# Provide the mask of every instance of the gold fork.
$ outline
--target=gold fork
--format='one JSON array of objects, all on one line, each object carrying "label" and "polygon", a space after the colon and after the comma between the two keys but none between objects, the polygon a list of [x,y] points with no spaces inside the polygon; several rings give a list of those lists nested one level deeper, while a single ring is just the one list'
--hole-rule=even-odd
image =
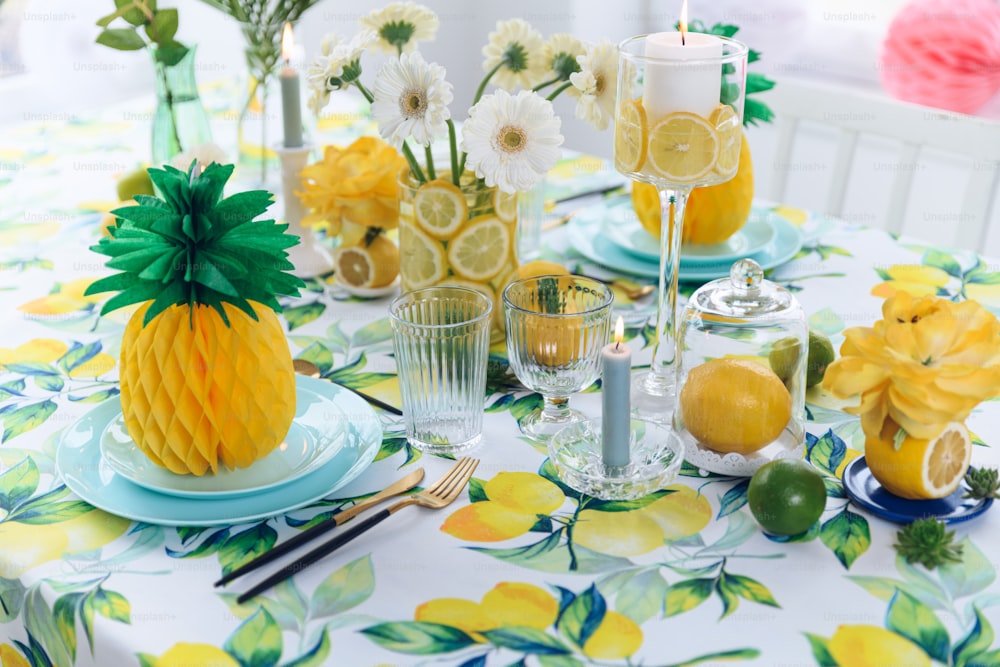
[{"label": "gold fork", "polygon": [[443,508],[455,500],[468,483],[479,462],[477,458],[461,457],[443,477],[425,490],[399,501],[306,553],[301,557],[268,577],[238,597],[236,602],[241,603],[267,590],[321,559],[376,525],[401,509],[410,505],[417,505],[434,509]]}]

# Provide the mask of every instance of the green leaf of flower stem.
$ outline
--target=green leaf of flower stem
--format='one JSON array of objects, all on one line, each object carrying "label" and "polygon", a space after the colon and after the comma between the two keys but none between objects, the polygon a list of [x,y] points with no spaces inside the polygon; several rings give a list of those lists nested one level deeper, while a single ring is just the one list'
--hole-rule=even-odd
[{"label": "green leaf of flower stem", "polygon": [[370,554],[351,562],[329,575],[317,588],[312,597],[310,604],[310,618],[316,618],[333,616],[359,605],[371,596],[375,587],[375,579]]},{"label": "green leaf of flower stem", "polygon": [[837,515],[823,523],[820,535],[821,540],[837,557],[845,568],[849,569],[855,560],[867,550],[871,542],[869,526],[867,520],[862,516],[851,512],[845,508]]},{"label": "green leaf of flower stem", "polygon": [[953,277],[962,278],[962,273],[961,266],[951,255],[941,251],[932,249],[925,252],[922,259],[922,264],[940,269]]},{"label": "green leaf of flower stem", "polygon": [[118,29],[106,28],[98,36],[96,42],[114,49],[123,51],[140,50],[146,47],[146,42],[133,29],[123,28]]},{"label": "green leaf of flower stem", "polygon": [[468,496],[470,503],[480,502],[488,500],[484,487],[484,483],[481,479],[475,478],[471,478],[469,483],[468,492]]},{"label": "green leaf of flower stem", "polygon": [[643,571],[626,581],[619,591],[615,600],[615,609],[639,625],[661,613],[664,607],[664,602],[669,586],[661,574],[655,569],[649,569]]},{"label": "green leaf of flower stem", "polygon": [[218,555],[223,574],[227,574],[271,549],[277,540],[277,532],[265,521],[256,524],[249,529],[232,535],[219,546]]},{"label": "green leaf of flower stem", "polygon": [[810,645],[814,658],[820,667],[840,667],[836,660],[831,655],[828,648],[828,639],[806,632],[805,635]]},{"label": "green leaf of flower stem", "polygon": [[537,655],[555,655],[570,654],[570,649],[557,639],[536,628],[519,626],[507,627],[482,632],[483,636],[493,645],[499,647],[522,653]]},{"label": "green leaf of flower stem", "polygon": [[716,518],[721,519],[737,511],[747,504],[747,492],[749,485],[749,478],[740,481],[732,487],[724,494],[720,500],[720,508]]},{"label": "green leaf of flower stem", "polygon": [[847,448],[846,443],[830,429],[812,444],[808,449],[806,458],[816,467],[832,476],[836,476],[836,471],[845,458]]},{"label": "green leaf of flower stem", "polygon": [[[125,21],[135,26],[143,25],[148,19],[147,14],[139,8],[134,6],[133,0],[115,0],[116,7],[120,10],[127,9],[122,15]],[[150,13],[156,13],[156,0],[140,0],[141,4],[145,6]]]},{"label": "green leaf of flower stem", "polygon": [[58,365],[64,372],[68,373],[95,357],[103,349],[100,340],[92,343],[86,344],[75,342],[72,347],[57,360]]},{"label": "green leaf of flower stem", "polygon": [[278,663],[281,655],[283,642],[281,630],[272,617],[265,609],[260,608],[247,619],[228,637],[223,646],[224,650],[232,655],[241,665],[256,667],[272,667]]},{"label": "green leaf of flower stem", "polygon": [[603,621],[607,609],[605,600],[593,583],[585,592],[577,596],[561,613],[557,621],[557,626],[561,634],[569,638],[579,646],[583,647]]},{"label": "green leaf of flower stem", "polygon": [[773,597],[768,588],[755,579],[741,575],[728,573],[725,575],[728,588],[744,599],[766,605],[780,608],[780,606]]},{"label": "green leaf of flower stem", "polygon": [[14,579],[8,579],[0,577],[0,623],[6,624],[18,618],[20,614],[24,601],[26,590],[20,580]]},{"label": "green leaf of flower stem", "polygon": [[996,579],[996,572],[992,563],[975,545],[968,537],[964,537],[959,543],[962,548],[962,563],[947,563],[939,567],[938,571],[942,582],[952,599],[973,595],[982,591],[989,587]]},{"label": "green leaf of flower stem", "polygon": [[383,623],[366,628],[360,631],[380,646],[392,651],[417,655],[432,655],[460,650],[476,643],[471,637],[462,630],[441,624],[415,621],[400,621]]},{"label": "green leaf of flower stem", "polygon": [[39,403],[32,403],[3,414],[3,436],[0,442],[5,442],[42,425],[56,410],[56,404],[48,399]]},{"label": "green leaf of flower stem", "polygon": [[83,593],[73,593],[59,597],[56,601],[53,608],[53,616],[57,629],[66,648],[71,658],[75,659],[77,642],[76,641],[76,612],[79,601],[83,598]]},{"label": "green leaf of flower stem", "polygon": [[60,371],[55,367],[50,364],[41,362],[26,361],[22,362],[16,362],[5,364],[7,370],[12,372],[30,376],[49,375],[60,375]]},{"label": "green leaf of flower stem", "polygon": [[153,41],[160,44],[164,44],[172,42],[177,31],[179,22],[177,9],[173,8],[167,8],[156,12],[151,22],[145,28],[147,36]]},{"label": "green leaf of flower stem", "polygon": [[44,391],[59,392],[64,388],[65,383],[62,377],[50,375],[38,375],[34,377],[35,384],[38,388]]},{"label": "green leaf of flower stem", "polygon": [[888,605],[886,620],[886,628],[916,643],[929,655],[937,661],[948,663],[950,646],[949,634],[932,609],[904,591],[897,591]]},{"label": "green leaf of flower stem", "polygon": [[0,475],[0,509],[9,514],[16,507],[31,497],[37,488],[39,481],[39,472],[37,466],[31,457],[26,457],[17,464]]},{"label": "green leaf of flower stem", "polygon": [[729,584],[728,575],[723,571],[715,581],[715,589],[721,599],[723,606],[723,611],[720,620],[735,612],[739,605],[739,597],[736,592]]},{"label": "green leaf of flower stem", "polygon": [[670,586],[666,593],[664,604],[664,617],[671,617],[694,609],[706,600],[711,594],[715,586],[715,578],[698,578],[681,581]]},{"label": "green leaf of flower stem", "polygon": [[989,623],[978,608],[975,608],[975,622],[967,635],[960,640],[952,650],[952,664],[956,667],[963,667],[970,664],[970,659],[981,654],[990,648],[994,638],[994,633]]},{"label": "green leaf of flower stem", "polygon": [[313,342],[296,357],[313,363],[319,370],[321,375],[325,374],[332,368],[334,360],[332,353],[329,349],[319,342]]}]

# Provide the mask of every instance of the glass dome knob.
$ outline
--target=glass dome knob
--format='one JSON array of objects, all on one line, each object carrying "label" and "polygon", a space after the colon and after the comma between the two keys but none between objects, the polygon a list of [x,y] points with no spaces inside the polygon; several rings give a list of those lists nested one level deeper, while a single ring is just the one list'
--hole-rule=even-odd
[{"label": "glass dome knob", "polygon": [[730,279],[734,292],[745,295],[756,295],[760,290],[763,281],[764,272],[758,263],[752,259],[745,258],[738,261],[733,264],[730,271]]}]

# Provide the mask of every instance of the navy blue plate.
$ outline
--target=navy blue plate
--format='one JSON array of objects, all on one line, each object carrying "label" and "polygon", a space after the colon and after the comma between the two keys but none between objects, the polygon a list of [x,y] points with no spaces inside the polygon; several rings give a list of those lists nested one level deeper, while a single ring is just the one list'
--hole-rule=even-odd
[{"label": "navy blue plate", "polygon": [[969,520],[985,512],[993,503],[993,499],[962,498],[963,494],[968,491],[964,483],[952,494],[942,499],[928,500],[907,500],[894,495],[885,490],[872,475],[864,456],[860,456],[845,467],[843,474],[844,488],[850,500],[880,517],[896,523],[907,524],[917,519],[933,517],[948,523],[955,523]]}]

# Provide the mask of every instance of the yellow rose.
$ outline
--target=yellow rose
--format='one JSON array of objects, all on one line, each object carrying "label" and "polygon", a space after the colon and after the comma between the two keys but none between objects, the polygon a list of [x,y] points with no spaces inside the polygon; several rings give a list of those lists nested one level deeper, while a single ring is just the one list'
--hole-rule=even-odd
[{"label": "yellow rose", "polygon": [[979,402],[1000,394],[1000,321],[975,301],[956,303],[940,297],[927,296],[917,299],[901,290],[883,304],[883,318],[870,327],[857,327],[846,330],[840,358],[827,369],[823,386],[842,399],[860,395],[860,405],[844,409],[860,416],[865,434],[880,434],[886,418],[890,417],[912,436],[922,439],[934,439],[948,421],[964,421]]},{"label": "yellow rose", "polygon": [[326,146],[322,160],[303,169],[301,175],[302,190],[296,193],[311,212],[305,219],[305,224],[327,223],[331,234],[340,234],[342,223],[351,223],[365,227],[394,228],[398,225],[397,181],[400,171],[406,167],[406,161],[397,151],[379,138],[363,136],[346,148]]}]

